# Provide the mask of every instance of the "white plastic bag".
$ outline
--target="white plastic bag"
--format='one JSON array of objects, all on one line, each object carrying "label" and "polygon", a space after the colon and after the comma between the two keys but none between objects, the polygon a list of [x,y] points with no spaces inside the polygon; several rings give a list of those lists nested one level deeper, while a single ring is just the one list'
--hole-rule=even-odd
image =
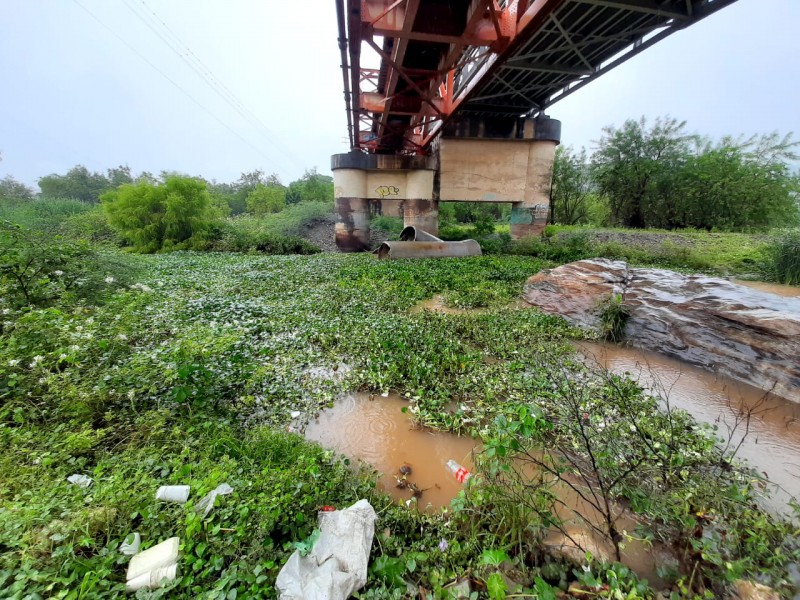
[{"label": "white plastic bag", "polygon": [[156,500],[181,504],[185,504],[188,500],[190,492],[190,486],[186,485],[175,485],[173,486],[163,486],[159,487],[156,493]]},{"label": "white plastic bag", "polygon": [[217,496],[230,494],[234,491],[233,488],[226,483],[221,484],[211,491],[198,502],[195,508],[198,513],[202,512],[205,518],[213,508]]},{"label": "white plastic bag", "polygon": [[74,474],[68,477],[67,476],[67,481],[73,484],[83,488],[88,488],[92,483],[92,479],[86,475],[78,474]]},{"label": "white plastic bag", "polygon": [[295,551],[281,570],[276,581],[281,600],[344,600],[366,584],[368,561],[374,535],[375,512],[367,500],[362,499],[347,509],[319,514],[320,537],[307,557],[301,556],[299,551]]}]

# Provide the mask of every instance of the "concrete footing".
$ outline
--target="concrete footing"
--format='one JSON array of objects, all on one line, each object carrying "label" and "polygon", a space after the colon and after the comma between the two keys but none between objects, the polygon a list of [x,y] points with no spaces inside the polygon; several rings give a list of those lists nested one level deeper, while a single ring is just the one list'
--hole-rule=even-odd
[{"label": "concrete footing", "polygon": [[335,199],[335,208],[337,216],[337,221],[335,227],[335,239],[337,247],[344,252],[358,252],[370,249],[370,204],[369,199],[348,197],[340,197]]},{"label": "concrete footing", "polygon": [[424,231],[434,236],[438,236],[439,225],[438,221],[439,215],[438,201],[430,199],[407,199],[402,202],[401,208],[404,227],[413,227]]}]

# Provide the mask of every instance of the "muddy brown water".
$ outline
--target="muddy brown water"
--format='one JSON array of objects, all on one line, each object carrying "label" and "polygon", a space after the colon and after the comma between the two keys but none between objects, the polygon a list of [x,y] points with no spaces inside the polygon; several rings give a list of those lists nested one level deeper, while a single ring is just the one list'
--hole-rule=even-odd
[{"label": "muddy brown water", "polygon": [[[380,473],[379,487],[400,502],[413,502],[411,489],[396,487],[401,467],[408,466],[411,470],[406,479],[425,491],[416,502],[420,508],[437,511],[451,502],[462,488],[447,467],[447,460],[454,459],[469,470],[474,469],[473,452],[480,450],[478,440],[418,427],[406,411],[410,404],[395,393],[385,396],[357,392],[343,398],[307,426],[305,433],[306,438],[354,459],[366,462]],[[656,566],[664,560],[665,550],[659,547],[651,549],[634,540],[628,543],[623,552],[622,561],[640,576],[657,585],[662,582],[656,575]],[[576,492],[564,487],[558,492],[563,504],[557,512],[564,520],[574,520],[573,510],[597,523],[601,521],[600,515],[579,498]],[[566,526],[570,535],[586,548],[601,549],[613,556],[612,548],[587,530],[585,525],[577,523]],[[627,515],[622,515],[617,523],[620,530],[632,533],[637,523]],[[563,535],[553,530],[544,543],[556,546],[566,542]]]},{"label": "muddy brown water", "polygon": [[[590,363],[618,374],[628,373],[646,389],[668,401],[670,406],[686,410],[699,421],[718,425],[720,437],[731,438],[732,447],[742,444],[736,456],[746,459],[755,470],[766,475],[774,485],[771,490],[772,497],[764,501],[765,506],[776,512],[785,512],[791,496],[800,498],[800,404],[767,394],[762,390],[734,380],[649,351],[600,343],[581,342],[574,344]],[[737,415],[751,409],[751,417],[748,432],[744,423],[737,424]]]},{"label": "muddy brown water", "polygon": [[752,281],[738,280],[734,279],[733,282],[759,291],[770,293],[784,297],[800,297],[800,287],[785,285],[781,284],[756,281]]},{"label": "muddy brown water", "polygon": [[406,465],[412,470],[406,479],[424,492],[417,502],[420,507],[430,506],[433,510],[448,505],[462,487],[447,469],[447,461],[452,459],[469,469],[473,468],[472,453],[479,443],[474,439],[416,427],[409,415],[403,412],[410,404],[394,393],[386,397],[364,393],[355,393],[340,399],[333,408],[322,412],[317,419],[308,424],[305,434],[307,439],[318,442],[324,447],[334,449],[352,459],[361,460],[369,464],[381,474],[379,486],[393,497],[404,502],[412,498],[412,490],[397,488],[400,467]]}]

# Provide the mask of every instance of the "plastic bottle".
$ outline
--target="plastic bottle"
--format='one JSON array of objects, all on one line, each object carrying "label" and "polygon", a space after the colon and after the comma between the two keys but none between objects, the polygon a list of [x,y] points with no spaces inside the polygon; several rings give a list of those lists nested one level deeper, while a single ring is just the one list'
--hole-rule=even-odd
[{"label": "plastic bottle", "polygon": [[447,463],[447,466],[458,482],[463,484],[467,482],[471,476],[471,473],[465,468],[454,460],[450,459]]}]

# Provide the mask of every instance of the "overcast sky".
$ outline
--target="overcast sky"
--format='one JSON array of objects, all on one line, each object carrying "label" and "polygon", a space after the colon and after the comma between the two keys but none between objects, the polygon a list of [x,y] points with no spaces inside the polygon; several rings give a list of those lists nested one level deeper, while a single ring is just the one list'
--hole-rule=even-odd
[{"label": "overcast sky", "polygon": [[[328,174],[330,154],[348,150],[334,0],[279,2],[275,0],[0,0],[0,178],[10,174],[31,185],[41,176],[82,164],[95,171],[126,163],[136,172],[174,170],[224,181],[236,180],[240,172],[256,169],[277,173],[286,184],[313,166]],[[621,123],[628,117],[670,115],[688,121],[690,130],[717,138],[725,134],[795,131],[800,137],[800,0],[741,0],[702,22],[667,39],[551,108],[550,115],[562,120],[564,144],[591,147],[604,125]],[[213,83],[208,85],[187,63],[192,64]]]}]

